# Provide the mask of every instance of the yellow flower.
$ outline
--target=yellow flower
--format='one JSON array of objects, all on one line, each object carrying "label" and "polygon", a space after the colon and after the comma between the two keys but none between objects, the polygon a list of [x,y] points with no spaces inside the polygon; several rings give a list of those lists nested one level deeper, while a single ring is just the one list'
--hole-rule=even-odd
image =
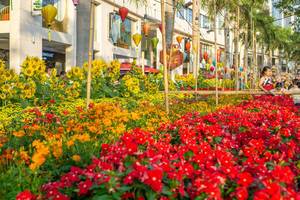
[{"label": "yellow flower", "polygon": [[2,100],[6,99],[6,95],[3,93],[0,94],[0,99],[2,99]]},{"label": "yellow flower", "polygon": [[7,84],[6,84],[2,86],[2,90],[5,92],[8,92],[10,90],[10,86]]},{"label": "yellow flower", "polygon": [[78,155],[76,154],[72,156],[72,160],[76,161],[74,162],[79,162],[81,159],[82,158]]},{"label": "yellow flower", "polygon": [[25,75],[29,77],[33,76],[34,72],[34,69],[30,67],[27,68],[23,70],[25,71],[23,71]]}]

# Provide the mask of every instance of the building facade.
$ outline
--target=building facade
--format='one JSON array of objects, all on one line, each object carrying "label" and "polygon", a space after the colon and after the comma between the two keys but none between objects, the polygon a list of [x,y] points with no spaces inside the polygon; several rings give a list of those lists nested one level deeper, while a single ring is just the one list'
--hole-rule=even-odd
[{"label": "building facade", "polygon": [[48,29],[42,19],[41,11],[34,11],[34,0],[28,0],[24,1],[16,0],[0,0],[0,59],[4,60],[10,68],[14,68],[16,72],[20,72],[20,66],[26,57],[27,56],[37,56],[44,59],[48,67],[56,67],[59,72],[67,69],[67,68],[76,64],[76,11],[74,6],[72,0],[63,0],[55,1],[54,5],[57,9],[58,13],[51,29],[51,41],[49,41],[48,34]]},{"label": "building facade", "polygon": [[[43,5],[50,3],[54,4],[58,11],[55,21],[51,28],[51,41],[48,40],[48,29],[42,19],[41,12],[34,10],[34,3],[41,0],[28,0],[24,1],[16,0],[0,0],[0,58],[6,61],[7,65],[19,72],[21,63],[28,56],[37,56],[44,59],[49,67],[55,67],[60,71],[68,70],[72,66],[81,66],[87,61],[88,55],[89,26],[90,16],[90,1],[86,0],[82,0],[79,5],[75,7],[72,0],[43,0]],[[159,0],[148,0],[146,5],[137,5],[129,1],[117,0],[95,0],[96,4],[95,12],[94,45],[93,59],[102,58],[107,61],[118,59],[122,63],[131,62],[138,57],[137,62],[139,64],[143,63],[151,67],[160,68],[160,52],[162,49],[162,36],[159,27],[161,23],[161,5]],[[203,67],[203,59],[206,55],[206,61],[214,59],[214,37],[213,24],[209,18],[207,12],[201,8],[199,18],[200,46],[198,55],[194,55],[185,48],[186,42],[191,41],[193,31],[192,30],[193,11],[189,0],[185,0],[187,7],[183,7],[177,11],[175,18],[173,44],[184,53],[184,57],[183,64],[172,71],[172,75],[177,74],[184,74],[192,72],[192,63],[194,56],[199,56],[198,65]],[[233,61],[233,54],[234,50],[233,39],[233,34],[230,30],[225,38],[224,33],[224,14],[221,13],[217,18],[217,44],[220,62],[225,62],[225,41],[226,39],[229,47],[227,51],[228,57],[226,66],[231,68]],[[289,26],[293,18],[285,18],[275,6],[276,0],[269,0],[270,12],[275,19],[281,19],[274,21],[282,26]],[[257,45],[257,56],[258,66],[262,67],[267,64],[270,59],[264,48]],[[245,51],[243,44],[239,42],[240,57],[240,61],[239,65],[243,65],[244,52],[248,52],[248,65],[251,66],[252,56],[252,51]],[[272,65],[283,65],[283,61],[280,58],[278,51],[274,51],[272,55]],[[136,33],[142,34],[143,38],[140,45],[136,47],[132,39],[132,35]],[[120,7],[125,7],[130,11],[123,23],[118,11]],[[150,30],[147,38],[143,33],[143,25],[146,23],[150,24]],[[151,40],[155,36],[160,40],[155,51],[152,47]],[[176,39],[180,35],[183,39],[179,45]],[[142,51],[144,55],[144,60],[141,59]]]}]

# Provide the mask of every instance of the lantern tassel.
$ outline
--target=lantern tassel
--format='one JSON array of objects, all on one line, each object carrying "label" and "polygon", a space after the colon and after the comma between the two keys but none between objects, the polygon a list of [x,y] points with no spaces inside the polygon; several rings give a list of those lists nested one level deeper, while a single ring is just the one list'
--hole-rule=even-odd
[{"label": "lantern tassel", "polygon": [[51,31],[49,27],[48,32],[48,40],[50,43],[51,39]]}]

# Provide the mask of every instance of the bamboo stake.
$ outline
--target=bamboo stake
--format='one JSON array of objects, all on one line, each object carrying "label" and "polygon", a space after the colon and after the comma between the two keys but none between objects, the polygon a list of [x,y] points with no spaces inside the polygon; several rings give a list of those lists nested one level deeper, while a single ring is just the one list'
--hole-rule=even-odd
[{"label": "bamboo stake", "polygon": [[166,47],[166,41],[165,18],[165,4],[164,0],[161,0],[161,12],[162,30],[162,36],[163,54],[163,58],[164,76],[164,87],[165,101],[165,105],[167,114],[169,114],[169,109],[168,88],[168,76],[167,61],[166,54],[167,56]]},{"label": "bamboo stake", "polygon": [[90,103],[91,89],[91,72],[92,62],[93,50],[94,32],[94,21],[95,5],[94,0],[91,0],[90,17],[90,22],[89,39],[89,44],[88,61],[88,68],[87,85],[87,94],[86,105],[86,109],[88,109]]},{"label": "bamboo stake", "polygon": [[142,68],[142,72],[144,76],[145,73],[144,62],[144,58],[145,54],[143,50],[142,53],[142,64],[141,62]]},{"label": "bamboo stake", "polygon": [[236,39],[235,44],[235,73],[236,87],[236,91],[240,90],[239,89],[238,73],[239,67],[238,65],[239,61],[239,47],[238,49],[239,45],[239,27],[240,9],[238,4],[238,6],[237,15],[235,31],[235,41]]}]

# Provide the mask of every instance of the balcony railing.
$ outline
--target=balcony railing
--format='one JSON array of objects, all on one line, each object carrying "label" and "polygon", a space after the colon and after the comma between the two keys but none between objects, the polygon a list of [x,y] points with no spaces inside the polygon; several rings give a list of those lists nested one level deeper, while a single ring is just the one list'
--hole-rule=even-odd
[{"label": "balcony railing", "polygon": [[0,21],[8,21],[10,18],[10,10],[9,6],[4,6],[4,7],[0,5]]}]

